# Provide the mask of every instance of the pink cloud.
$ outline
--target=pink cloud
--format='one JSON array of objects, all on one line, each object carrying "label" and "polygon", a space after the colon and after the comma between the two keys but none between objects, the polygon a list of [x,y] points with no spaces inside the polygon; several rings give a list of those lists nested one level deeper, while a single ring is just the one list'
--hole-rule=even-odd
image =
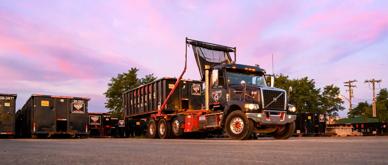
[{"label": "pink cloud", "polygon": [[169,47],[169,51],[175,52],[177,49],[177,43],[180,43],[184,40],[178,37],[177,37],[176,33],[171,25],[171,20],[162,11],[158,5],[158,3],[147,1],[133,1],[129,2],[126,2],[124,6],[123,4],[120,8],[123,12],[127,18],[131,19],[140,23],[144,23],[146,32],[147,43],[154,45],[161,45]]},{"label": "pink cloud", "polygon": [[380,37],[381,33],[385,32],[388,27],[388,11],[370,10],[366,10],[350,8],[336,8],[334,9],[330,9],[324,10],[315,14],[311,16],[307,19],[301,24],[302,28],[309,31],[314,30],[315,34],[321,38],[328,38],[337,39],[349,42],[372,42]]},{"label": "pink cloud", "polygon": [[280,2],[276,2],[268,6],[264,6],[256,9],[254,13],[246,18],[244,22],[238,24],[239,27],[232,39],[234,41],[240,45],[237,45],[243,48],[248,47],[256,42],[260,41],[261,38],[265,30],[269,30],[271,26],[273,26],[276,22],[280,21],[290,15],[294,11],[295,7],[295,3]]},{"label": "pink cloud", "polygon": [[[327,49],[321,59],[325,59],[329,62],[336,61],[351,55],[369,46],[383,38],[388,31],[388,11],[372,10],[368,10],[348,7],[347,9],[342,8],[328,9],[317,13],[304,20],[301,25],[301,29],[310,32],[311,36],[316,44],[323,45],[321,44],[326,44]],[[332,44],[327,45],[328,41]]]},{"label": "pink cloud", "polygon": [[14,70],[8,68],[2,65],[0,65],[0,71],[1,77],[5,77],[2,79],[20,79],[24,77],[21,74]]},{"label": "pink cloud", "polygon": [[[128,64],[134,64],[129,60],[125,60],[109,49],[105,52],[99,52],[85,46],[93,46],[93,43],[87,43],[83,45],[77,42],[77,37],[66,32],[51,27],[47,25],[41,25],[25,19],[19,15],[11,12],[2,11],[0,14],[0,46],[3,60],[5,58],[9,60],[17,60],[20,64],[20,59],[28,63],[30,67],[36,66],[35,70],[40,70],[45,72],[45,74],[39,74],[41,78],[49,78],[51,81],[61,77],[89,79],[110,71],[104,68],[111,67],[112,70],[119,67],[125,67],[124,72]],[[13,63],[8,63],[3,65],[3,69],[11,70],[20,74],[26,74],[25,78],[30,77],[29,70],[21,70],[24,66]],[[95,69],[95,65],[101,66]],[[22,77],[13,77],[19,79]],[[14,67],[20,67],[19,69]]]}]

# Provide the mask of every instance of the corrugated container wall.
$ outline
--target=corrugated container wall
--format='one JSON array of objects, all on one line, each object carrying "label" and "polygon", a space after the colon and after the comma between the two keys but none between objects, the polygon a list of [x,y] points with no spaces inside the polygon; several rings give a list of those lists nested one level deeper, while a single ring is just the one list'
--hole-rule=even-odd
[{"label": "corrugated container wall", "polygon": [[[124,110],[124,114],[126,117],[139,116],[143,115],[148,114],[156,113],[158,109],[164,101],[170,92],[173,88],[176,81],[176,78],[163,78],[153,82],[128,91],[123,94]],[[166,113],[173,113],[179,110],[189,109],[193,110],[197,110],[203,108],[204,104],[204,94],[202,91],[202,81],[194,81],[182,80],[179,86],[172,95],[167,103],[167,105],[163,112]]]}]

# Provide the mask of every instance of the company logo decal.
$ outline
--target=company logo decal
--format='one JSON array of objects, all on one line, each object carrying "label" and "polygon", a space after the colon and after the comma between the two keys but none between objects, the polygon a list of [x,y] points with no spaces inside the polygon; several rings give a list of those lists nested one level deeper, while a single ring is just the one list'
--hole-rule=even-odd
[{"label": "company logo decal", "polygon": [[125,121],[123,120],[119,120],[118,123],[119,127],[125,127]]},{"label": "company logo decal", "polygon": [[72,104],[73,105],[72,108],[73,106],[72,111],[74,113],[84,113],[85,109],[85,104],[83,100],[74,100]]},{"label": "company logo decal", "polygon": [[94,115],[92,116],[90,116],[90,125],[100,125],[101,120],[100,122],[100,116]]},{"label": "company logo decal", "polygon": [[213,91],[212,93],[212,97],[214,101],[218,102],[220,99],[222,95],[222,91],[220,90],[216,91]]},{"label": "company logo decal", "polygon": [[192,84],[192,93],[191,91],[192,95],[198,95],[196,96],[201,95],[201,85],[199,84]]}]

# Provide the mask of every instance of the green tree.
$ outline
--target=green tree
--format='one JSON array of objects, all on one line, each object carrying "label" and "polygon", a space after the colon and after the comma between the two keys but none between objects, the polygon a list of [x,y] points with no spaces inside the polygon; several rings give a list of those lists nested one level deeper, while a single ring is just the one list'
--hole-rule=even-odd
[{"label": "green tree", "polygon": [[[315,81],[306,77],[299,79],[289,79],[288,76],[282,75],[277,75],[275,81],[275,86],[279,88],[286,89],[289,94],[289,103],[295,105],[299,113],[300,112],[319,112],[319,101],[320,89],[316,89],[315,85]],[[292,87],[292,91],[289,91],[290,87]]]},{"label": "green tree", "polygon": [[154,81],[155,79],[156,81],[156,77],[152,74],[149,74],[147,75],[143,78],[142,78],[139,80],[140,84],[146,84]]},{"label": "green tree", "polygon": [[126,91],[137,87],[140,85],[148,83],[153,81],[157,78],[152,74],[147,75],[143,78],[139,79],[137,74],[138,70],[137,68],[131,68],[128,72],[119,74],[115,77],[111,78],[110,82],[108,84],[108,88],[106,92],[104,94],[106,98],[106,100],[105,107],[109,109],[111,113],[115,116],[120,117],[122,113],[123,107],[122,102],[123,102],[122,98],[122,94]]},{"label": "green tree", "polygon": [[329,116],[338,116],[338,111],[341,111],[345,109],[342,105],[344,103],[342,99],[338,97],[340,94],[340,89],[332,84],[330,85],[328,85],[323,88],[323,91],[320,97],[320,103],[321,113],[322,111],[324,112],[326,111]]},{"label": "green tree", "polygon": [[366,101],[364,102],[359,102],[357,106],[350,111],[348,113],[348,117],[350,118],[362,116],[363,117],[372,117],[372,109],[371,105],[367,102]]},{"label": "green tree", "polygon": [[[343,102],[338,96],[340,92],[339,88],[333,85],[328,85],[324,87],[322,93],[320,88],[315,87],[315,81],[306,77],[299,79],[291,79],[285,75],[277,75],[275,81],[275,86],[282,89],[285,89],[289,95],[289,103],[295,105],[299,113],[300,112],[325,113],[332,116],[337,116],[339,111],[345,109],[341,105]],[[290,91],[290,87],[293,89]]]},{"label": "green tree", "polygon": [[300,112],[322,113],[319,108],[320,89],[316,89],[315,85],[315,81],[312,79],[308,79],[308,77],[303,77],[305,78],[294,80],[291,85],[292,85],[293,90],[291,94],[290,102],[294,104]]},{"label": "green tree", "polygon": [[[381,121],[388,121],[388,91],[385,87],[384,89],[381,89],[378,94],[376,100],[376,104],[377,118]],[[366,118],[370,118],[373,117],[372,106],[372,105],[368,103],[365,101],[366,102],[361,102],[352,110],[348,113],[348,117],[352,117],[361,116]]]},{"label": "green tree", "polygon": [[275,78],[275,87],[279,88],[284,89],[288,92],[290,85],[291,87],[291,83],[292,79],[291,81],[288,76],[280,74],[281,75],[277,75]]},{"label": "green tree", "polygon": [[376,99],[376,105],[377,117],[378,117],[380,121],[388,121],[388,91],[385,87],[384,89],[381,89]]}]

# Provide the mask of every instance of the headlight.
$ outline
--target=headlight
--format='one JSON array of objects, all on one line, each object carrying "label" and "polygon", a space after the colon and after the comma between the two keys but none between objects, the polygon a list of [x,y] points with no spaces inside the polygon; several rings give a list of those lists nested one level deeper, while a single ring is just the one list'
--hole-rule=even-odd
[{"label": "headlight", "polygon": [[257,104],[246,104],[244,105],[245,109],[251,110],[255,110],[259,109],[259,105]]},{"label": "headlight", "polygon": [[297,110],[295,106],[290,104],[288,106],[288,111],[292,112],[296,112]]}]

